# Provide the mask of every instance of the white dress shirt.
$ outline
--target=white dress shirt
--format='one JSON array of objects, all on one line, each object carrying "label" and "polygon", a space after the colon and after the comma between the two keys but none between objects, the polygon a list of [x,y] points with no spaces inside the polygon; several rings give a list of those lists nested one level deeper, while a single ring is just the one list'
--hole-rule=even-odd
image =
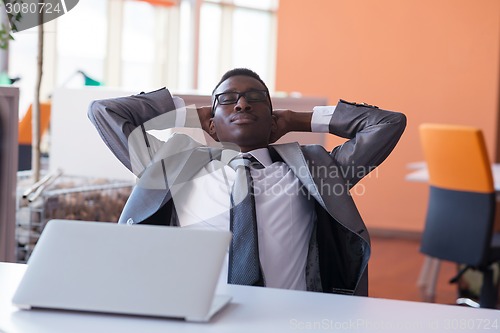
[{"label": "white dress shirt", "polygon": [[[286,163],[280,161],[273,162],[266,147],[249,152],[265,167],[261,169],[251,169],[251,174],[254,181],[254,188],[257,219],[259,254],[263,273],[267,287],[302,290],[306,290],[305,270],[310,237],[316,217],[314,207],[315,203],[313,198],[307,196],[307,192],[301,189],[301,183]],[[236,172],[226,164],[235,156],[224,150],[221,160],[214,160],[204,166],[194,178],[188,182],[172,187],[172,194],[180,226],[195,228],[229,230],[230,195]],[[328,125],[336,106],[314,108],[311,126],[313,132],[328,132]],[[227,267],[228,261],[227,256],[220,279],[227,282]]]}]

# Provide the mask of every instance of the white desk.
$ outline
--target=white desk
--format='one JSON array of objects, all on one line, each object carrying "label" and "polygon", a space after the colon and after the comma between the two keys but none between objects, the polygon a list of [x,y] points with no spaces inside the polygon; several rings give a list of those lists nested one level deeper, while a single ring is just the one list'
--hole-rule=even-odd
[{"label": "white desk", "polygon": [[233,296],[233,302],[207,324],[191,323],[177,320],[72,312],[37,310],[18,310],[11,305],[11,299],[25,269],[25,265],[0,263],[0,331],[7,333],[57,333],[61,332],[84,333],[114,332],[127,333],[145,332],[149,333],[162,332],[211,332],[224,333],[257,332],[336,331],[342,329],[355,332],[453,332],[498,331],[500,327],[500,311],[433,304],[306,292],[288,291],[268,288],[233,286],[224,286],[226,292]]},{"label": "white desk", "polygon": [[[413,170],[405,176],[405,180],[413,182],[423,182],[428,183],[429,179],[429,174],[425,162],[414,162],[416,163],[411,163],[407,165],[408,169]],[[500,192],[500,164],[492,164],[492,172],[494,180],[494,185],[496,192]]]}]

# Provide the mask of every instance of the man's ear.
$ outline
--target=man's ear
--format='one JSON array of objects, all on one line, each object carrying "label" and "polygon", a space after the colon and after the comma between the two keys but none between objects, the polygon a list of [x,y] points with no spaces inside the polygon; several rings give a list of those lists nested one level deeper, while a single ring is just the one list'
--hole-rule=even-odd
[{"label": "man's ear", "polygon": [[278,116],[277,116],[273,114],[272,116],[271,123],[271,128],[269,140],[269,143],[273,143],[277,141],[277,140],[284,134],[280,132],[280,129],[278,125]]},{"label": "man's ear", "polygon": [[217,135],[214,120],[213,122],[213,118],[210,118],[209,121],[209,128],[208,132],[209,134],[214,140],[219,141]]},{"label": "man's ear", "polygon": [[277,122],[277,118],[273,113],[272,117],[271,130],[272,133],[276,132],[278,128]]}]

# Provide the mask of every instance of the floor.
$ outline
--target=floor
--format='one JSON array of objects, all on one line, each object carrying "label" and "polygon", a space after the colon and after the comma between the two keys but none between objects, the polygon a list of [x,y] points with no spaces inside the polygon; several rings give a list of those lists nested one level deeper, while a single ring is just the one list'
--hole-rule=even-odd
[{"label": "floor", "polygon": [[[417,286],[417,280],[425,257],[419,251],[419,240],[396,238],[392,237],[372,236],[372,252],[369,269],[369,293],[371,297],[416,301],[422,301],[419,290]],[[440,270],[436,293],[436,303],[445,304],[454,304],[457,293],[457,289],[456,285],[447,283],[456,273],[456,265],[448,262],[442,262]]]}]

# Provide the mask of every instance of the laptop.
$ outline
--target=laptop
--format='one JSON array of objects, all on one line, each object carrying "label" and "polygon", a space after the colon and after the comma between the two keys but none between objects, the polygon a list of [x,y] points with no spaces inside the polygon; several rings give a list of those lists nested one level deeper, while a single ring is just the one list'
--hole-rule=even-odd
[{"label": "laptop", "polygon": [[92,222],[67,220],[51,220],[45,227],[29,260],[27,269],[13,298],[13,304],[22,309],[44,308],[160,317],[181,318],[187,321],[206,322],[230,301],[230,296],[214,294],[231,237],[230,231],[189,229],[174,227],[143,225],[119,225],[115,223]]}]

